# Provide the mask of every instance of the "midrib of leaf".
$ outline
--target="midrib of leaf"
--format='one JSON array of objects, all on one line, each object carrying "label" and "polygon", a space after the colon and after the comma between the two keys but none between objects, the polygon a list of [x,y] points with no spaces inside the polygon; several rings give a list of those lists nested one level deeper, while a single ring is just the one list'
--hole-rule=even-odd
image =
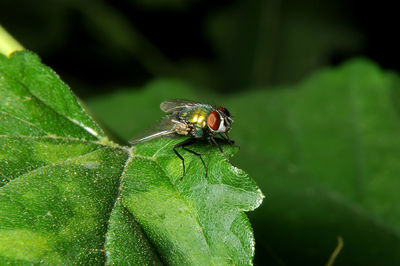
[{"label": "midrib of leaf", "polygon": [[[134,157],[138,157],[133,154],[133,147],[129,147],[123,146],[120,148],[125,151],[128,155],[128,157],[125,162],[121,172],[121,176],[120,174],[117,186],[118,184],[118,192],[116,196],[113,200],[112,208],[110,209],[110,213],[108,213],[108,219],[107,219],[105,227],[106,227],[104,238],[102,245],[102,248],[105,258],[105,263],[107,264],[110,259],[107,252],[104,252],[106,250],[107,234],[109,230],[109,225],[113,211],[117,206],[119,203],[130,215],[131,219],[135,219],[134,215],[132,214],[130,210],[126,208],[122,202],[121,197],[121,193],[123,189],[123,181],[126,173],[127,167]],[[157,255],[159,259],[161,258],[160,254],[159,254],[157,249],[153,248],[153,250]],[[152,243],[145,232],[144,231],[144,235],[149,242],[150,243]],[[144,157],[147,159],[151,159],[152,158]]]},{"label": "midrib of leaf", "polygon": [[[126,173],[127,166],[132,160],[133,156],[132,151],[132,149],[126,149],[124,150],[128,152],[128,157],[124,164],[123,169],[119,178],[118,183],[118,192],[116,196],[113,200],[112,208],[111,209],[107,219],[105,227],[106,227],[103,244],[102,243],[102,248],[103,252],[105,248],[107,233],[109,229],[109,225],[111,217],[112,212],[116,207],[119,201],[120,201],[120,197],[122,189],[122,183],[124,176],[125,171]],[[109,258],[106,253],[105,251],[104,253],[105,257],[105,262],[107,262]]]}]

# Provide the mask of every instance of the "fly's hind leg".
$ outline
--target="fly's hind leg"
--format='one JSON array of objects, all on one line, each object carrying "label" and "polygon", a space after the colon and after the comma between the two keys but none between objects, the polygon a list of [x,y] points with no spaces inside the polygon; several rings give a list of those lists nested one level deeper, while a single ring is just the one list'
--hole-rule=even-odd
[{"label": "fly's hind leg", "polygon": [[182,180],[185,174],[185,163],[184,159],[179,153],[179,152],[175,149],[182,146],[178,145],[182,143],[177,143],[179,144],[174,145],[173,150],[177,156],[181,159],[183,168],[183,174],[181,178],[181,180]]},{"label": "fly's hind leg", "polygon": [[173,149],[176,155],[182,160],[183,170],[183,174],[181,178],[181,182],[182,181],[185,175],[185,166],[184,159],[179,153],[176,149],[176,148],[181,147],[185,150],[195,155],[200,158],[205,169],[205,177],[207,178],[208,175],[207,174],[208,170],[204,161],[200,154],[194,151],[187,148],[187,146],[189,146],[196,142],[196,139],[192,138],[190,138],[186,140],[175,145],[174,145]]},{"label": "fly's hind leg", "polygon": [[200,158],[201,161],[204,167],[205,171],[205,178],[209,177],[208,176],[208,169],[202,157],[201,158],[201,154],[198,153],[185,147],[186,146],[182,146],[183,149],[195,155]]}]

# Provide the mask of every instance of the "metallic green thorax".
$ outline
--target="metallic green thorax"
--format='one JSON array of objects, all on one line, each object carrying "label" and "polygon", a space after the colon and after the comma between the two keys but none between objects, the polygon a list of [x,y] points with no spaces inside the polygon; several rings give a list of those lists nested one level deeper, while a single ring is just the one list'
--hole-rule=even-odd
[{"label": "metallic green thorax", "polygon": [[193,128],[192,135],[197,138],[203,137],[204,133],[208,130],[207,124],[207,120],[208,116],[213,109],[213,107],[208,105],[198,105],[200,106],[190,107],[192,108],[187,108],[179,112],[179,118],[183,120],[187,123],[191,125]]}]

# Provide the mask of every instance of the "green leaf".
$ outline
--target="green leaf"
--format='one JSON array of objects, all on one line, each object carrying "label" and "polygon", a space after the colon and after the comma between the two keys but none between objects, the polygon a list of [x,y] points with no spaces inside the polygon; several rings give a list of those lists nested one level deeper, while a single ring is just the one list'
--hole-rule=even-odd
[{"label": "green leaf", "polygon": [[[137,147],[134,152],[137,156],[133,158],[126,170],[121,186],[126,189],[121,193],[122,202],[135,216],[144,229],[162,257],[169,258],[168,254],[172,253],[177,255],[166,260],[169,264],[182,265],[189,257],[191,261],[201,264],[224,264],[229,263],[250,264],[254,246],[250,236],[251,230],[247,218],[239,210],[251,210],[255,208],[261,203],[262,195],[253,181],[242,171],[234,167],[230,167],[221,154],[201,145],[194,146],[194,150],[207,156],[206,162],[210,176],[205,180],[204,170],[200,161],[197,157],[190,156],[187,160],[187,175],[182,183],[180,179],[181,175],[180,160],[171,151],[171,145],[180,142],[180,140],[172,140],[166,144],[164,140],[159,140],[152,143],[144,144]],[[234,149],[226,147],[228,154],[232,153]],[[157,201],[157,206],[151,203]],[[238,230],[239,223],[242,228]],[[143,169],[141,172],[135,169]]]},{"label": "green leaf", "polygon": [[[216,147],[200,144],[193,146],[195,150],[202,153],[209,170],[209,178],[205,179],[203,166],[198,158],[182,152],[187,162],[187,176],[180,182],[182,166],[171,147],[181,139],[162,139],[132,147],[121,146],[108,140],[101,129],[85,111],[68,88],[52,70],[42,64],[37,56],[29,52],[17,52],[10,57],[0,56],[0,199],[0,264],[106,264],[132,264],[136,265],[153,264],[251,264],[254,253],[254,239],[248,219],[243,212],[255,209],[261,203],[263,195],[254,182],[241,170],[227,163]],[[233,148],[223,146],[230,157],[237,151]]]},{"label": "green leaf", "polygon": [[[372,63],[365,60],[355,60],[334,69],[325,69],[296,85],[289,87],[262,90],[221,97],[202,95],[227,108],[232,112],[235,121],[230,136],[242,147],[236,158],[237,164],[248,170],[268,196],[268,204],[264,204],[249,216],[254,224],[257,247],[256,260],[259,264],[324,265],[337,244],[337,236],[343,236],[344,246],[336,261],[338,265],[398,265],[400,261],[400,209],[397,205],[400,199],[398,191],[400,170],[397,162],[400,155],[400,126],[398,107],[393,99],[400,86],[399,78],[392,73],[380,69]],[[111,128],[117,129],[116,125],[134,115],[129,113],[115,115],[113,111],[102,115],[104,105],[109,110],[125,107],[118,105],[120,97],[129,97],[130,93],[122,92],[118,95],[98,97],[88,102]],[[196,95],[190,85],[169,80],[150,83],[142,93],[136,93],[131,97],[130,106],[145,101],[150,105],[155,103],[165,87],[175,83],[175,92],[187,95]],[[142,129],[127,126],[118,128],[117,133],[127,137]],[[150,119],[144,115],[143,120]]]}]

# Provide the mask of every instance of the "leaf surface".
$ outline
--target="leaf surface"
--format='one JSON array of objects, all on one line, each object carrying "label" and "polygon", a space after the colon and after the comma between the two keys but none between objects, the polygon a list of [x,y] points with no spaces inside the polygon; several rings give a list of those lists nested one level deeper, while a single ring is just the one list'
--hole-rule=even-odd
[{"label": "leaf surface", "polygon": [[[180,161],[173,152],[171,147],[182,139],[161,139],[133,147],[121,146],[108,140],[101,129],[85,111],[68,88],[52,70],[42,64],[35,54],[28,52],[17,52],[10,57],[0,56],[0,199],[0,263],[31,264],[39,263],[54,264],[162,264],[251,264],[254,253],[254,240],[250,224],[243,212],[255,209],[262,201],[263,195],[254,182],[242,171],[228,164],[218,150],[201,143],[193,147],[202,153],[209,168],[209,178],[205,180],[203,165],[189,154],[182,153],[187,160],[187,176],[180,182],[182,168]],[[237,151],[229,147],[223,147],[230,156]]]}]

